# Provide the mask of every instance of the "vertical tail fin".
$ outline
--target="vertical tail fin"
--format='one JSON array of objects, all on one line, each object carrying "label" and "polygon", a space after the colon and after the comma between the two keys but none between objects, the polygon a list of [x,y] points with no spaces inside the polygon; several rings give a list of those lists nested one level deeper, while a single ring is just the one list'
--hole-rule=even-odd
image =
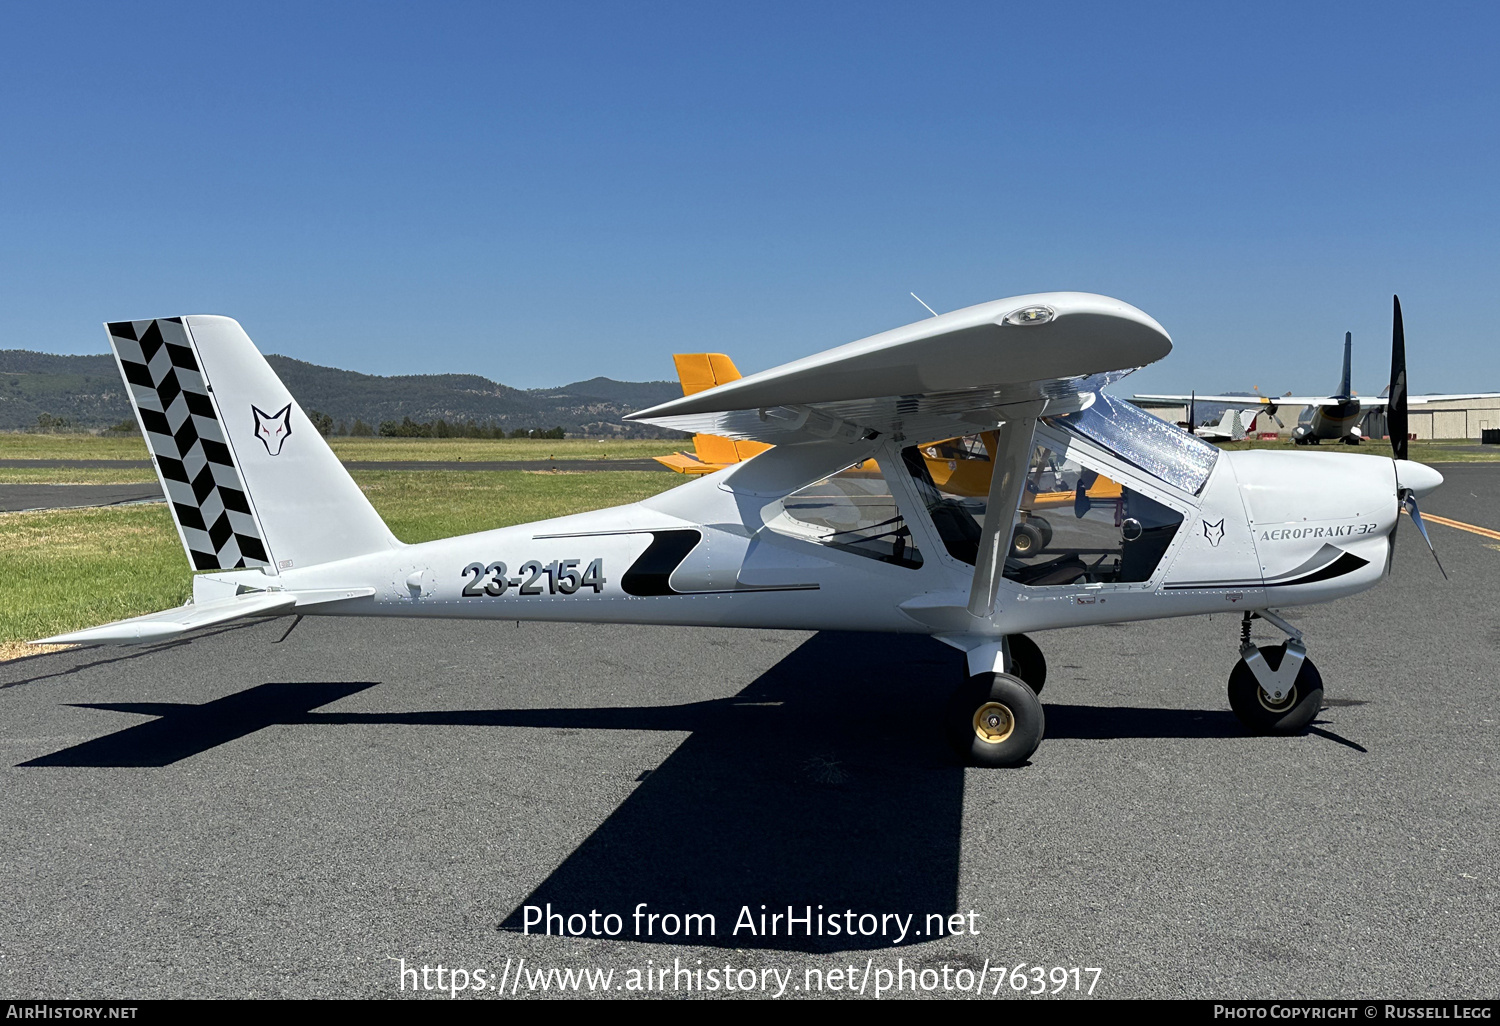
[{"label": "vertical tail fin", "polygon": [[[718,469],[744,461],[770,448],[769,444],[708,434],[696,434],[693,439],[697,462],[684,455],[657,458],[658,462],[682,473],[700,473]],[[685,397],[740,378],[740,374],[731,359],[725,354],[674,354],[674,361]]]},{"label": "vertical tail fin", "polygon": [[108,323],[110,341],[188,556],[195,570],[265,567],[269,573],[352,557],[400,545],[236,320],[210,315]]},{"label": "vertical tail fin", "polygon": [[1344,346],[1341,380],[1337,396],[1341,398],[1349,398],[1351,394],[1351,367],[1352,333],[1347,331]]}]

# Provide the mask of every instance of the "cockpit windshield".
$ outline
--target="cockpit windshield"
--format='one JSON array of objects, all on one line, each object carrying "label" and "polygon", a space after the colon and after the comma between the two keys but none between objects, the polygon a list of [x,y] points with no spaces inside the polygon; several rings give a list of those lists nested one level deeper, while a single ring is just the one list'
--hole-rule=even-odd
[{"label": "cockpit windshield", "polygon": [[1084,411],[1051,419],[1054,423],[1087,438],[1149,474],[1194,495],[1200,492],[1208,479],[1219,453],[1217,447],[1121,399],[1098,392],[1095,402]]}]

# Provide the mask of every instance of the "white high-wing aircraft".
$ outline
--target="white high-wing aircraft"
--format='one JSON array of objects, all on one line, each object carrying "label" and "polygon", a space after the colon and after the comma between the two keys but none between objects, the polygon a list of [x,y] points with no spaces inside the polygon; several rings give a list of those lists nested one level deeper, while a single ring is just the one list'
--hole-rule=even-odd
[{"label": "white high-wing aircraft", "polygon": [[1225,410],[1218,424],[1204,425],[1193,428],[1193,433],[1198,437],[1211,441],[1236,441],[1244,439],[1260,411],[1253,409],[1231,409]]},{"label": "white high-wing aircraft", "polygon": [[[1324,689],[1301,636],[1274,609],[1337,599],[1371,587],[1387,566],[1399,513],[1442,483],[1438,472],[1403,458],[1279,452],[1226,452],[1099,390],[1171,350],[1159,323],[1127,303],[1088,293],[1047,293],[1000,300],[933,317],[633,414],[640,422],[774,444],[760,455],[635,504],[420,544],[401,544],[390,531],[236,321],[214,315],[109,323],[110,339],[194,571],[193,602],[183,607],[45,639],[47,643],[142,643],[245,617],[288,614],[552,620],[925,633],[966,652],[969,677],[957,687],[947,717],[952,740],[967,759],[991,766],[1023,763],[1043,740],[1045,660],[1025,631],[1231,611],[1245,613],[1228,696],[1237,715],[1254,732],[1290,732],[1305,728],[1320,708]],[[989,492],[984,499],[946,493],[934,483],[916,440],[997,430]],[[1024,558],[1009,555],[1014,526],[1036,509],[1052,509],[1049,536]],[[1258,647],[1249,640],[1253,612],[1289,637],[1282,645]],[[1405,367],[1397,307],[1396,367]]]},{"label": "white high-wing aircraft", "polygon": [[[1277,413],[1282,407],[1294,410],[1310,408],[1312,414],[1292,430],[1292,438],[1297,445],[1317,445],[1323,440],[1341,440],[1347,444],[1358,444],[1367,437],[1361,423],[1370,413],[1386,411],[1390,401],[1387,395],[1371,398],[1356,396],[1351,389],[1352,333],[1346,332],[1341,378],[1337,393],[1327,396],[1303,396],[1257,397],[1263,411],[1280,422]],[[1134,395],[1136,400],[1192,403],[1196,401],[1246,403],[1248,396],[1194,395]],[[1500,397],[1500,393],[1433,394],[1407,397],[1406,403],[1421,405],[1437,402]],[[1214,440],[1238,440],[1218,438]]]}]

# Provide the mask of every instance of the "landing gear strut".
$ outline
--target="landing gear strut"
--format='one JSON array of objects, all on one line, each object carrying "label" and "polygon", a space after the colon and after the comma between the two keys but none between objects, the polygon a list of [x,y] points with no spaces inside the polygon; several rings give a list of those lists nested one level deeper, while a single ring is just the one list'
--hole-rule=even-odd
[{"label": "landing gear strut", "polygon": [[[1287,734],[1299,732],[1310,724],[1322,707],[1323,691],[1321,676],[1306,651],[1301,634],[1274,613],[1262,610],[1259,614],[1245,612],[1241,627],[1241,657],[1231,673],[1228,684],[1228,696],[1233,711],[1248,731],[1258,734]],[[1250,639],[1251,619],[1257,614],[1288,634],[1288,640],[1280,646],[1256,646]]]}]

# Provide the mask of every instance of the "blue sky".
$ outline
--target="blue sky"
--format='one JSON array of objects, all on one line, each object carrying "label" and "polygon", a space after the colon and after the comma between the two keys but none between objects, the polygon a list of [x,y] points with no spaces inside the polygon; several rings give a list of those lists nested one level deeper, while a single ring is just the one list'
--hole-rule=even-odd
[{"label": "blue sky", "polygon": [[263,350],[374,373],[476,372],[524,388],[601,375],[630,379],[670,377],[673,351],[728,351],[747,373],[926,316],[908,290],[941,311],[1033,290],[1075,289],[1115,295],[1153,314],[1174,336],[1176,351],[1117,390],[1320,390],[1336,386],[1343,331],[1355,332],[1355,387],[1378,392],[1388,372],[1390,294],[1400,292],[1406,312],[1413,392],[1500,388],[1493,308],[1500,290],[1500,63],[1493,54],[1500,7],[1478,4],[549,4],[9,4],[0,36],[0,348],[104,352],[101,320],[203,311],[238,317]]}]

